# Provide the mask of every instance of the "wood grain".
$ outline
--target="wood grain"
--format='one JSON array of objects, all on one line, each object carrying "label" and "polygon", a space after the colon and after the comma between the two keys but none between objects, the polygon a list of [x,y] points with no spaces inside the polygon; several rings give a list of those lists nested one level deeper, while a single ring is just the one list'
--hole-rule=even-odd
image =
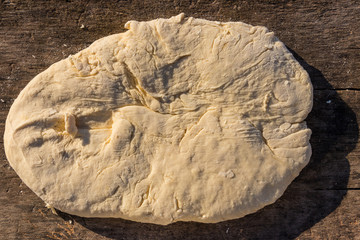
[{"label": "wood grain", "polygon": [[137,223],[118,219],[98,219],[82,218],[59,212],[58,216],[53,214],[31,190],[25,186],[8,164],[4,151],[2,137],[0,142],[0,239],[273,239],[360,239],[360,147],[359,143],[360,95],[360,2],[353,0],[333,1],[327,0],[317,1],[273,0],[255,1],[247,0],[241,1],[221,0],[153,1],[147,0],[117,1],[31,1],[1,0],[0,7],[0,136],[4,131],[4,123],[11,104],[23,88],[32,78],[52,64],[86,47],[98,38],[124,31],[123,24],[129,20],[148,20],[160,17],[168,17],[183,12],[188,16],[224,21],[241,21],[254,25],[265,25],[284,42],[310,74],[314,88],[314,107],[306,122],[313,131],[312,139],[313,155],[309,164],[276,203],[243,218],[216,224],[180,223],[164,226]]}]

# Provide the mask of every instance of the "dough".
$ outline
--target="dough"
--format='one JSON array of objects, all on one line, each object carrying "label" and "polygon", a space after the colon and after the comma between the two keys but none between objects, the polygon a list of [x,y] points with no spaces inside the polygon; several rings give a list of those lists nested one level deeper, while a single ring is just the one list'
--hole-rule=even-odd
[{"label": "dough", "polygon": [[180,221],[217,222],[242,217],[272,203],[281,196],[286,188],[308,162],[311,154],[309,140],[311,133],[304,121],[312,107],[312,86],[307,73],[278,39],[264,27],[255,27],[239,22],[214,22],[180,15],[167,19],[158,19],[146,22],[129,21],[125,26],[128,31],[97,40],[89,47],[76,54],[54,64],[34,78],[19,95],[11,108],[6,122],[5,141],[6,154],[11,165],[25,183],[46,203],[64,212],[86,217],[117,217],[142,222],[165,224]]}]

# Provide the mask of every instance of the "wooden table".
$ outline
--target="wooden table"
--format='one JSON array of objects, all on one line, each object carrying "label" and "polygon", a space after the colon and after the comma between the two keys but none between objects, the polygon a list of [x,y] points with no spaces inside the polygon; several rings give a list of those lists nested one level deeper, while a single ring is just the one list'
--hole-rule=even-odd
[{"label": "wooden table", "polygon": [[360,94],[360,3],[354,0],[332,1],[313,1],[277,0],[255,1],[208,0],[168,1],[164,0],[102,1],[58,1],[2,0],[0,4],[0,136],[4,131],[4,123],[11,104],[20,92],[33,77],[54,63],[86,47],[97,39],[111,34],[125,31],[123,24],[129,20],[148,20],[160,17],[168,17],[183,12],[188,16],[224,21],[241,21],[254,25],[264,25],[274,32],[293,52],[311,76],[314,89],[314,107],[306,122],[313,131],[312,139],[313,155],[309,164],[276,203],[243,218],[216,224],[180,223],[164,226],[137,223],[118,219],[86,219],[61,213],[54,215],[32,191],[25,186],[9,165],[4,154],[3,139],[0,140],[0,239],[172,239],[360,239],[360,148],[359,144]]}]

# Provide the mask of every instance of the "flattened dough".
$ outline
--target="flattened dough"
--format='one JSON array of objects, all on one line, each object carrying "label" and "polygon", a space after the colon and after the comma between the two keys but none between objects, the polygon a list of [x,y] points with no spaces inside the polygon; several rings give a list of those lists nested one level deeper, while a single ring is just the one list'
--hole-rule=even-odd
[{"label": "flattened dough", "polygon": [[185,17],[181,14],[169,19],[158,19],[146,22],[131,21],[125,24],[128,31],[97,40],[89,47],[76,54],[54,64],[34,78],[19,95],[11,108],[6,122],[5,141],[6,154],[11,165],[26,184],[46,203],[64,212],[86,217],[117,217],[142,222],[165,224],[180,221],[216,222],[242,217],[272,203],[281,196],[286,188],[308,162],[311,154],[309,140],[311,133],[304,120],[312,108],[312,86],[307,73],[278,39],[264,27],[255,27],[239,22],[223,23]]}]

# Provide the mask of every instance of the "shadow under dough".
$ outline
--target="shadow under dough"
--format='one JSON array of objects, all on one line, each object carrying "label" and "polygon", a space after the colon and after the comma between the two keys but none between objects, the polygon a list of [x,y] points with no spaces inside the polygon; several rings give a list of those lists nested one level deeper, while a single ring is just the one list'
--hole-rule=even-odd
[{"label": "shadow under dough", "polygon": [[139,223],[120,219],[104,218],[85,218],[69,215],[65,213],[58,213],[65,219],[73,219],[86,228],[96,233],[112,239],[287,239],[295,238],[334,211],[340,204],[347,191],[347,184],[349,176],[349,163],[346,158],[347,154],[353,150],[358,139],[358,127],[355,114],[338,95],[319,70],[309,65],[291,49],[290,50],[310,75],[314,88],[314,106],[306,121],[312,132],[311,143],[313,152],[310,162],[290,185],[282,197],[273,204],[242,218],[214,224],[206,224],[191,222],[179,222],[166,226]]}]

